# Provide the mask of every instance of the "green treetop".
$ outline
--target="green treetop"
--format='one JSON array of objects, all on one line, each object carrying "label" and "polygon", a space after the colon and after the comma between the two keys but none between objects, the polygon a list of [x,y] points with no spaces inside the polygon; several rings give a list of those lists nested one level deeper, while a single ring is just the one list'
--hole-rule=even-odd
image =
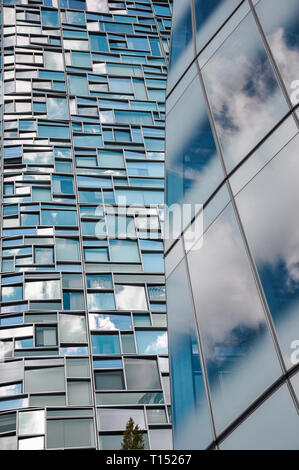
[{"label": "green treetop", "polygon": [[140,430],[138,425],[134,426],[134,421],[131,416],[128,422],[127,421],[126,429],[123,436],[123,440],[121,445],[122,450],[144,450],[144,440],[142,431]]}]

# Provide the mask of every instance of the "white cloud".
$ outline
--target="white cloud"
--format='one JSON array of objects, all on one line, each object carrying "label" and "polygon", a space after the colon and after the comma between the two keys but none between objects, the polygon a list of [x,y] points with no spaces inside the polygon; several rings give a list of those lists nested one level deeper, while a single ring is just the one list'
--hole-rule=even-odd
[{"label": "white cloud", "polygon": [[87,0],[87,10],[90,11],[105,13],[109,13],[109,9],[107,0]]}]

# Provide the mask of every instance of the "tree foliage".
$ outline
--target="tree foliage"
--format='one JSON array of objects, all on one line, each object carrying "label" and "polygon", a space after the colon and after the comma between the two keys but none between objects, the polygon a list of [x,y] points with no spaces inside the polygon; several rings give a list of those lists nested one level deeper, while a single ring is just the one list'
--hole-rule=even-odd
[{"label": "tree foliage", "polygon": [[121,445],[122,450],[144,450],[144,440],[142,431],[140,430],[138,425],[135,425],[134,421],[132,417],[131,416],[128,422],[127,421],[126,429],[123,436],[123,440]]}]

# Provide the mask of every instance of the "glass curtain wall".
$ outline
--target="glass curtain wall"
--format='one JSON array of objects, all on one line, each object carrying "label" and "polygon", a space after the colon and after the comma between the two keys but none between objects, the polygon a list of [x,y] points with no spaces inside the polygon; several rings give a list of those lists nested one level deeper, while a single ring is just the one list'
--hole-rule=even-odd
[{"label": "glass curtain wall", "polygon": [[[298,120],[299,86],[299,6],[297,0],[290,0],[284,5],[278,0],[175,0],[166,106],[166,165],[167,169],[166,198],[168,204],[193,205],[202,204],[204,208],[186,219],[182,236],[166,245],[167,294],[173,403],[174,447],[178,449],[298,449],[299,306],[298,257],[299,229],[297,211],[299,172],[298,150],[299,146]],[[199,219],[203,220],[203,232],[196,229]]]},{"label": "glass curtain wall", "polygon": [[104,0],[2,0],[1,5],[2,130],[1,139],[1,302],[0,325],[0,449],[50,449],[75,448],[119,449],[127,421],[132,417],[142,430],[146,448],[167,449],[172,447],[163,246],[160,219],[164,195],[164,143],[165,95],[172,5],[169,0],[114,1]]}]

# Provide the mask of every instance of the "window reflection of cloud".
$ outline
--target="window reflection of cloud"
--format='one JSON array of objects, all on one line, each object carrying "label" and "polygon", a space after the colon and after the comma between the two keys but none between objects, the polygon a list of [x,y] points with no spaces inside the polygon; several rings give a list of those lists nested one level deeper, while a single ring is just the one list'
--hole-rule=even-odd
[{"label": "window reflection of cloud", "polygon": [[[229,37],[203,69],[203,74],[216,123],[218,133],[222,146],[228,169],[232,168],[263,137],[288,110],[286,103],[279,88],[268,60],[258,31],[253,22],[252,17],[248,16],[233,34]],[[250,37],[250,41],[246,39]]]},{"label": "window reflection of cloud", "polygon": [[88,348],[86,347],[66,347],[60,349],[60,354],[68,356],[71,355],[76,356],[80,355],[84,355],[88,354]]},{"label": "window reflection of cloud", "polygon": [[48,51],[44,51],[44,55],[45,67],[51,69],[58,70],[62,70],[64,69],[63,62],[62,54],[60,53]]},{"label": "window reflection of cloud", "polygon": [[134,286],[116,285],[116,296],[117,308],[121,310],[147,310],[147,304],[145,295],[145,291],[144,287],[138,286]]},{"label": "window reflection of cloud", "polygon": [[298,39],[299,35],[298,26],[298,20],[299,8],[297,0],[288,0],[288,8],[281,8],[281,4],[280,0],[262,0],[256,7],[259,18],[264,29],[275,59],[278,64],[288,90],[291,94],[290,84],[295,80],[299,78],[299,52]]},{"label": "window reflection of cloud", "polygon": [[118,329],[111,319],[111,317],[110,316],[106,316],[94,315],[92,317],[92,323],[91,321],[92,328],[98,329],[111,330],[118,330]]},{"label": "window reflection of cloud", "polygon": [[[195,295],[198,296],[198,305],[200,309],[201,327],[207,335],[211,336],[217,342],[227,338],[234,329],[242,324],[247,326],[247,328],[258,329],[260,325],[264,323],[264,316],[259,303],[253,281],[250,276],[244,250],[239,233],[234,221],[231,207],[229,207],[213,224],[206,234],[203,247],[195,258],[192,252],[188,260],[193,274],[194,288]],[[215,297],[215,289],[217,289],[217,294]]]},{"label": "window reflection of cloud", "polygon": [[77,340],[78,341],[86,341],[86,336],[85,317],[80,315],[62,315],[60,322],[61,322],[61,329],[66,331],[61,331],[61,335],[63,338],[63,342],[71,341],[70,342]]},{"label": "window reflection of cloud", "polygon": [[61,98],[47,98],[48,113],[48,117],[51,119],[67,119],[68,117],[67,107],[66,104],[66,100]]},{"label": "window reflection of cloud", "polygon": [[[1,386],[0,391],[0,396],[11,395],[17,394],[21,393],[22,388],[21,384],[12,384],[14,385],[9,385],[2,388]],[[1,347],[0,350],[1,352]]]},{"label": "window reflection of cloud", "polygon": [[148,345],[146,347],[144,353],[147,354],[167,354],[168,348],[167,336],[167,332],[163,332],[165,333],[158,335],[156,339]]},{"label": "window reflection of cloud", "polygon": [[[176,105],[170,113],[168,118],[167,135],[167,151],[169,158],[167,163],[168,167],[168,177],[170,182],[168,185],[168,202],[171,203],[180,199],[187,201],[204,203],[217,186],[223,177],[223,173],[208,120],[206,108],[202,96],[198,79],[195,79],[186,90],[182,98]],[[195,92],[198,97],[198,106],[194,106],[194,96]]]},{"label": "window reflection of cloud", "polygon": [[202,249],[189,253],[188,257],[193,291],[206,361],[217,428],[221,429],[235,417],[281,374],[279,364],[271,338],[268,332],[263,310],[249,266],[243,244],[233,215],[232,208],[228,207],[206,233]]},{"label": "window reflection of cloud", "polygon": [[49,281],[33,282],[29,282],[25,284],[25,298],[31,300],[37,300],[60,299],[61,297],[60,283],[57,279],[57,281]]},{"label": "window reflection of cloud", "polygon": [[91,11],[106,13],[104,12],[109,13],[109,9],[108,5],[107,0],[86,0],[87,10],[90,11]]},{"label": "window reflection of cloud", "polygon": [[277,321],[281,322],[279,332],[286,355],[285,359],[289,366],[290,342],[297,337],[294,331],[298,330],[298,307],[299,285],[299,228],[296,210],[299,204],[298,183],[299,174],[297,154],[298,155],[299,138],[297,135],[282,151],[278,156],[273,159],[237,197],[237,202],[250,245],[255,257],[258,268],[263,281],[271,311]]},{"label": "window reflection of cloud", "polygon": [[278,64],[285,83],[288,91],[291,94],[293,90],[291,89],[291,85],[293,81],[299,79],[299,47],[293,47],[288,46],[285,31],[283,28],[278,28],[274,33],[270,35],[269,40],[272,51],[276,60]]}]

